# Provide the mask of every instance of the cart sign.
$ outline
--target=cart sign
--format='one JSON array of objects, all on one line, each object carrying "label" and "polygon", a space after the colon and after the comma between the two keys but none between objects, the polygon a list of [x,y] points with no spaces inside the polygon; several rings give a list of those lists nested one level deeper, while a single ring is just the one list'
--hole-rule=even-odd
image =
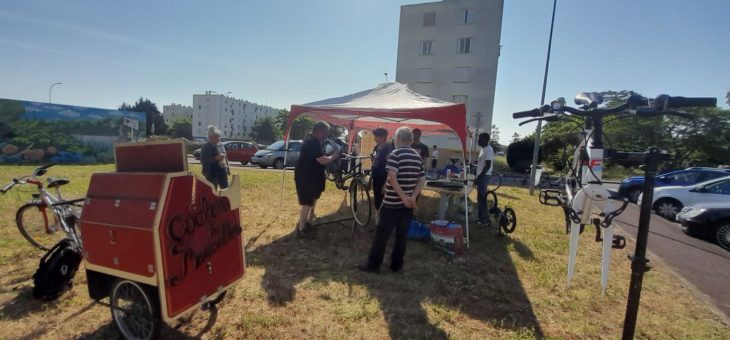
[{"label": "cart sign", "polygon": [[208,183],[193,176],[185,176],[171,179],[160,228],[161,256],[164,270],[161,282],[165,292],[168,316],[173,317],[217,293],[243,276],[243,258],[239,206],[233,206],[230,197],[219,196]]}]

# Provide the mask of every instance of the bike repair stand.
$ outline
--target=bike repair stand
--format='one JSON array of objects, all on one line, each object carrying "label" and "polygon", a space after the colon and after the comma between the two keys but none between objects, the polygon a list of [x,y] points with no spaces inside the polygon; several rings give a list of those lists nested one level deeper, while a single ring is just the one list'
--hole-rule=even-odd
[{"label": "bike repair stand", "polygon": [[653,193],[658,163],[668,158],[668,154],[661,152],[658,148],[652,147],[646,152],[644,169],[645,173],[645,182],[640,210],[639,224],[638,229],[635,252],[633,256],[629,255],[632,270],[624,324],[622,339],[626,340],[634,338],[637,317],[644,273],[650,270],[646,256],[646,252],[653,200]]},{"label": "bike repair stand", "polygon": [[[353,216],[343,217],[331,219],[326,219],[326,220],[318,218],[316,223],[311,223],[312,227],[316,227],[322,225],[334,223],[339,223],[347,221],[352,221],[352,227],[354,228],[355,224],[357,223]],[[348,200],[349,195],[349,191],[345,190],[345,194],[341,204],[338,211],[345,207],[349,207]]]}]

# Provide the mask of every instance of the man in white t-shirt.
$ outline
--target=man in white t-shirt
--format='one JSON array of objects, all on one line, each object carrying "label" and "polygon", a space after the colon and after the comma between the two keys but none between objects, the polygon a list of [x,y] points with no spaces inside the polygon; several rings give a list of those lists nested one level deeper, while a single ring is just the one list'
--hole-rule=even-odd
[{"label": "man in white t-shirt", "polygon": [[493,149],[489,144],[490,136],[488,133],[481,133],[478,137],[478,143],[481,148],[478,159],[477,170],[477,176],[475,180],[477,191],[477,208],[478,224],[490,224],[489,215],[487,209],[487,188],[492,171],[495,156]]},{"label": "man in white t-shirt", "polygon": [[431,153],[431,171],[432,173],[436,173],[438,161],[439,153],[437,146],[438,145],[433,145],[433,149]]}]

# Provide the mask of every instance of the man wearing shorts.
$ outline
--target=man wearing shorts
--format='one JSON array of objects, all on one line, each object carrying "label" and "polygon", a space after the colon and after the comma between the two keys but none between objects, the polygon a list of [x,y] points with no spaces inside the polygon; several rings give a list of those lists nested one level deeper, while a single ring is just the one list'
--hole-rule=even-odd
[{"label": "man wearing shorts", "polygon": [[296,189],[299,203],[301,207],[299,221],[295,229],[298,234],[300,234],[311,228],[311,219],[314,215],[314,209],[317,200],[325,189],[325,166],[335,160],[339,157],[340,151],[336,150],[331,156],[325,156],[322,152],[322,144],[329,131],[329,126],[326,122],[319,121],[314,124],[312,133],[305,138],[302,144],[294,176]]}]

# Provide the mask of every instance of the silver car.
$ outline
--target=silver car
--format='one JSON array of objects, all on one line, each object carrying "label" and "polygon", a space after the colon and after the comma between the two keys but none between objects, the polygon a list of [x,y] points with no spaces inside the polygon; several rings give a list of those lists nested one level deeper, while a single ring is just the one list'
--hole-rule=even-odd
[{"label": "silver car", "polygon": [[270,166],[276,169],[283,169],[285,165],[286,167],[295,166],[299,157],[299,153],[302,145],[302,140],[289,140],[289,150],[286,156],[287,158],[286,163],[284,162],[285,150],[285,141],[278,141],[255,153],[251,159],[251,163],[265,169]]}]

